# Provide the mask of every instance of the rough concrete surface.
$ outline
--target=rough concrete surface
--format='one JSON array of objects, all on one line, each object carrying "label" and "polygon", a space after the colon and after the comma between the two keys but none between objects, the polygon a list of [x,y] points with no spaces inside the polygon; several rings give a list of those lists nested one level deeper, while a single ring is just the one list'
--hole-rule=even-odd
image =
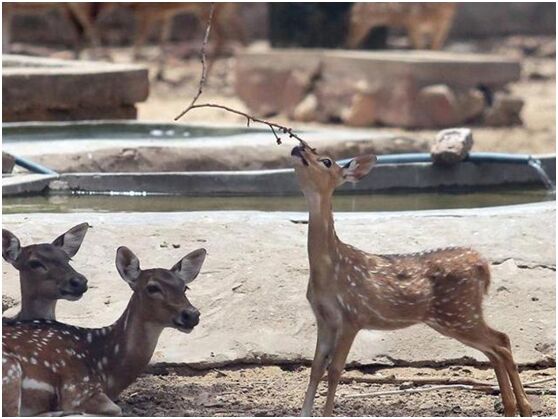
[{"label": "rough concrete surface", "polygon": [[[61,302],[58,311],[59,319],[73,324],[98,327],[112,323],[123,311],[131,293],[127,285],[119,278],[114,265],[115,249],[126,244],[137,254],[143,267],[170,267],[185,254],[199,246],[208,249],[208,257],[199,278],[192,284],[189,298],[201,311],[201,324],[188,336],[168,329],[161,337],[152,362],[186,363],[196,367],[208,367],[237,362],[279,362],[307,361],[312,358],[316,331],[314,319],[305,297],[308,273],[305,213],[219,212],[192,212],[188,213],[110,214],[95,213],[51,214],[45,224],[45,214],[4,215],[3,225],[20,237],[23,245],[52,239],[73,225],[86,220],[93,226],[74,260],[74,266],[89,278],[91,288],[80,302]],[[394,213],[338,213],[336,226],[340,238],[369,252],[380,253],[412,252],[451,245],[473,246],[491,260],[493,276],[490,292],[485,302],[486,316],[490,324],[510,335],[516,360],[522,364],[553,364],[555,360],[555,202],[511,207],[465,210]],[[349,362],[354,365],[376,363],[412,363],[416,365],[462,361],[463,356],[485,361],[482,354],[442,336],[423,326],[416,326],[403,330],[390,332],[376,331],[361,332],[349,356]],[[3,294],[18,298],[18,283],[15,269],[3,263]]]},{"label": "rough concrete surface", "polygon": [[146,68],[138,65],[62,60],[14,55],[3,55],[2,88],[2,116],[4,121],[105,119],[136,118],[135,103],[146,100],[149,92],[148,72]]}]

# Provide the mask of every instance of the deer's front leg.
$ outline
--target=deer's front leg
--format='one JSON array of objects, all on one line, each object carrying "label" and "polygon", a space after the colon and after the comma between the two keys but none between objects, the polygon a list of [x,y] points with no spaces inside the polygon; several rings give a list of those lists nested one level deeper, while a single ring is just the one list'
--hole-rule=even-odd
[{"label": "deer's front leg", "polygon": [[81,414],[85,414],[105,416],[121,416],[122,412],[119,406],[114,403],[104,392],[98,392],[88,397],[84,398],[83,388],[76,386],[76,391],[72,394],[68,394],[61,404],[62,411],[71,414],[74,412],[80,412]]},{"label": "deer's front leg", "polygon": [[12,357],[3,354],[2,359],[2,416],[7,417],[20,416],[21,399],[22,397],[21,391],[22,381],[22,370],[18,360]]},{"label": "deer's front leg", "polygon": [[332,416],[336,389],[341,375],[345,366],[347,357],[357,332],[358,331],[348,325],[344,325],[344,328],[336,341],[334,350],[332,356],[331,362],[328,368],[328,389],[326,402],[323,415],[325,417]]},{"label": "deer's front leg", "polygon": [[325,372],[327,365],[331,359],[335,338],[335,330],[327,325],[325,322],[318,319],[317,322],[318,330],[315,354],[312,365],[309,384],[305,395],[303,407],[301,412],[301,416],[312,416],[313,405],[315,396],[319,383]]}]

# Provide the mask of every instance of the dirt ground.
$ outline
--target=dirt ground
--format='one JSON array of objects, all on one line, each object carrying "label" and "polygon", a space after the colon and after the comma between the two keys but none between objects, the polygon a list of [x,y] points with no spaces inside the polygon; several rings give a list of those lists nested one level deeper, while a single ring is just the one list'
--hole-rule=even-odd
[{"label": "dirt ground", "polygon": [[[299,415],[310,372],[308,366],[289,366],[241,367],[198,372],[189,370],[169,368],[156,374],[145,374],[122,394],[118,403],[126,415],[153,416],[293,416]],[[334,415],[339,416],[497,416],[503,414],[500,395],[460,389],[448,389],[422,393],[373,396],[349,399],[343,396],[409,388],[407,384],[373,384],[354,382],[342,383],[338,386]],[[394,376],[399,379],[436,377],[451,378],[473,378],[495,382],[493,370],[462,366],[452,366],[444,368],[385,368],[369,369],[366,373],[356,370],[346,372],[343,377],[387,377]],[[556,412],[556,397],[549,395],[529,395],[535,416],[554,416]],[[523,383],[556,376],[554,368],[521,371]],[[324,404],[326,393],[326,383],[322,382],[318,390],[314,414],[319,415]],[[539,385],[543,388],[554,389],[554,382]]]}]

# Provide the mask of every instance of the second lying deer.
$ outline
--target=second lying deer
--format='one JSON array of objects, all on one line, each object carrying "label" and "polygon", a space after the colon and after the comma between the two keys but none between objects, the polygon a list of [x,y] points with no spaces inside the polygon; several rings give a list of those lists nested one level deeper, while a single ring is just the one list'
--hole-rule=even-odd
[{"label": "second lying deer", "polygon": [[312,365],[310,382],[305,397],[301,415],[311,416],[318,383],[328,368],[328,391],[323,416],[332,416],[335,392],[350,349],[358,332],[363,329],[395,330],[422,323],[445,335],[483,352],[493,364],[499,385],[506,415],[515,415],[517,402],[521,416],[531,416],[532,410],[524,390],[514,361],[508,336],[489,327],[483,318],[482,302],[490,283],[489,265],[479,253],[467,248],[449,248],[420,253],[397,255],[379,255],[366,253],[340,241],[335,232],[332,208],[332,196],[335,188],[348,181],[357,182],[371,170],[377,159],[371,155],[357,157],[342,167],[329,157],[317,154],[315,150],[301,146],[293,148],[292,155],[299,184],[307,200],[309,208],[308,249],[310,272],[307,296],[316,317],[318,333],[315,356]]},{"label": "second lying deer", "polygon": [[63,299],[74,301],[79,299],[87,290],[87,280],[84,276],[73,269],[69,262],[78,251],[89,227],[88,223],[83,223],[73,227],[50,243],[35,244],[22,247],[18,238],[12,233],[6,229],[2,229],[2,257],[19,271],[21,294],[21,311],[12,320],[24,320],[45,319],[54,320],[57,301]]},{"label": "second lying deer", "polygon": [[119,273],[134,291],[123,314],[113,325],[98,329],[82,328],[47,320],[38,320],[4,325],[2,333],[2,402],[2,416],[36,415],[56,411],[65,413],[85,413],[97,415],[119,415],[122,410],[112,401],[144,370],[152,356],[163,328],[171,327],[188,334],[199,322],[199,312],[189,301],[185,294],[187,284],[197,278],[207,251],[199,249],[187,255],[169,270],[160,268],[142,270],[138,259],[128,248],[122,247],[117,250],[116,265]]}]

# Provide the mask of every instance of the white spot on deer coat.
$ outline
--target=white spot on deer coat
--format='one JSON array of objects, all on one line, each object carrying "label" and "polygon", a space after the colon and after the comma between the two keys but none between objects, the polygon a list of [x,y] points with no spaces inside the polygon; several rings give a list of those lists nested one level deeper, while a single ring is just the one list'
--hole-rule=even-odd
[{"label": "white spot on deer coat", "polygon": [[22,388],[26,390],[31,390],[42,391],[47,392],[53,394],[55,393],[55,388],[51,385],[48,383],[36,380],[32,378],[24,378],[22,382]]}]

